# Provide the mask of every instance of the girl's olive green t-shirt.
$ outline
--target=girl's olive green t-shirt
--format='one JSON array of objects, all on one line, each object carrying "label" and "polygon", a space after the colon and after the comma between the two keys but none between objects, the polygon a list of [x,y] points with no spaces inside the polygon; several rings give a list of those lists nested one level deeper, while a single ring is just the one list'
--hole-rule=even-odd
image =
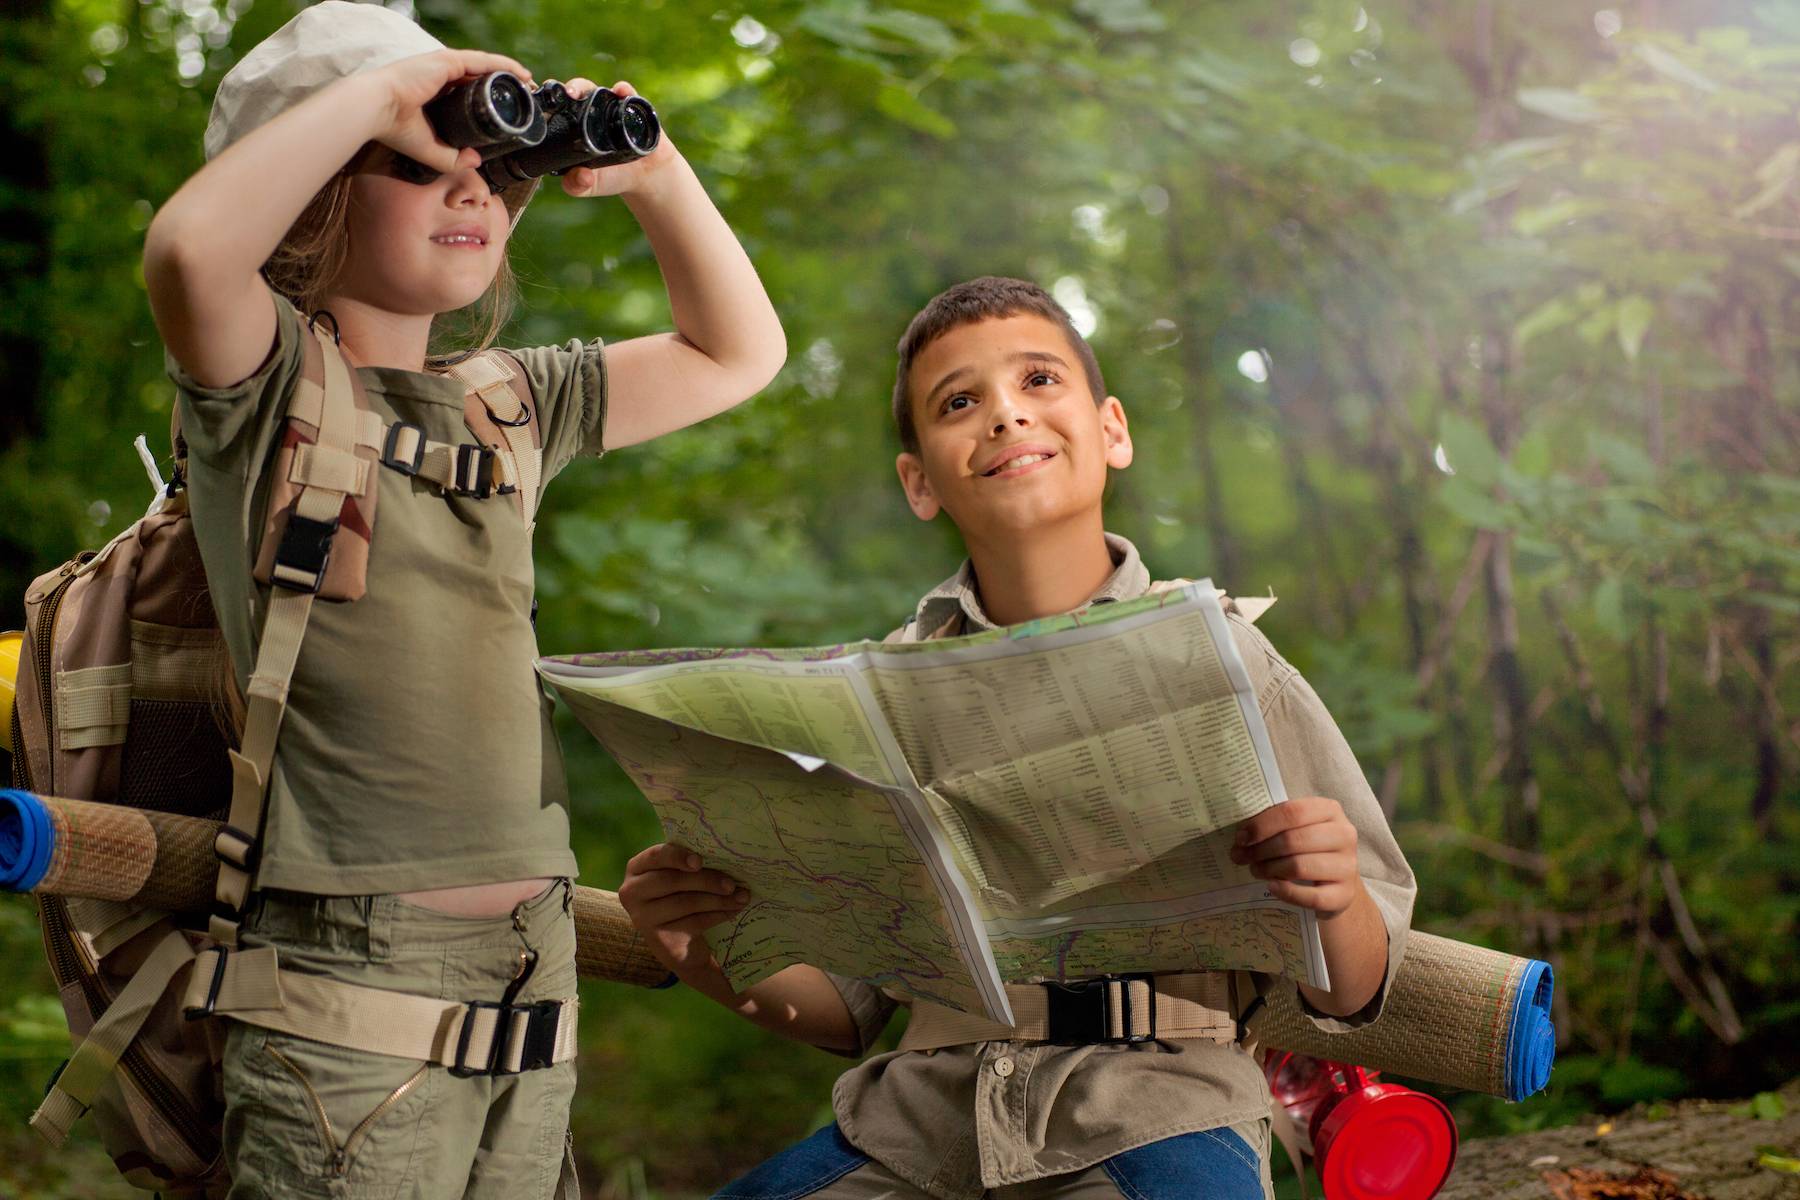
[{"label": "girl's olive green t-shirt", "polygon": [[[381,467],[373,473],[379,491],[364,597],[351,602],[315,602],[298,658],[271,776],[257,886],[332,895],[371,894],[574,874],[563,767],[550,720],[551,704],[534,674],[533,567],[529,533],[512,498],[447,496],[427,482]],[[199,386],[169,358],[189,460],[191,508],[213,602],[241,687],[247,684],[270,591],[251,580],[287,398],[300,379],[306,324],[290,304],[276,297],[277,339],[265,364],[250,378],[224,389]],[[599,341],[513,351],[529,377],[541,438],[546,482],[578,454],[601,454],[607,387],[602,345]],[[381,418],[417,423],[429,439],[452,444],[475,441],[463,423],[463,385],[447,377],[388,368],[355,368]]]}]

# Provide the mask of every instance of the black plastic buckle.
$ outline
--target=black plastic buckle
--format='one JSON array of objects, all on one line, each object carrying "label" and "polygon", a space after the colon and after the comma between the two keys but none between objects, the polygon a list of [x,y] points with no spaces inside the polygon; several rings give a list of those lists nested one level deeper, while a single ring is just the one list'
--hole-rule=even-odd
[{"label": "black plastic buckle", "polygon": [[489,447],[471,443],[457,446],[453,471],[453,485],[448,490],[454,494],[471,496],[483,500],[493,493],[495,473],[495,452]]},{"label": "black plastic buckle", "polygon": [[[1057,1044],[1134,1044],[1153,1040],[1156,1026],[1156,995],[1153,975],[1149,973],[1129,973],[1100,976],[1066,983],[1046,981],[1040,985],[1046,989],[1048,1004],[1048,1025],[1046,1041]],[[1130,985],[1135,982],[1145,983],[1148,995],[1148,1019],[1144,1033],[1131,1033],[1133,1013]],[[1119,983],[1119,1035],[1111,1034],[1114,1013],[1109,985]]]},{"label": "black plastic buckle", "polygon": [[297,512],[290,515],[275,555],[272,582],[290,590],[316,594],[322,585],[329,560],[332,540],[339,527],[339,520],[319,521],[301,516]]},{"label": "black plastic buckle", "polygon": [[221,989],[229,951],[225,946],[220,945],[213,948],[218,956],[205,1001],[202,1006],[184,1008],[183,1015],[186,1020],[192,1021],[209,1017],[214,1013]]},{"label": "black plastic buckle", "polygon": [[[398,421],[389,426],[380,460],[381,464],[407,477],[416,476],[422,468],[426,450],[427,439],[421,425]],[[398,440],[402,431],[411,430],[417,437],[414,451],[410,458],[400,458],[397,453]]]},{"label": "black plastic buckle", "polygon": [[[551,1066],[553,1062],[562,1006],[559,1001],[547,1000],[528,1004],[512,1004],[475,1001],[467,1003],[455,1056],[448,1069],[452,1075],[463,1078],[485,1076],[498,1077]],[[494,1033],[486,1063],[480,1066],[468,1065],[467,1056],[475,1025],[475,1013],[483,1010],[493,1011],[495,1015]],[[511,1044],[514,1015],[526,1014],[519,1065],[516,1069],[502,1067]]]}]

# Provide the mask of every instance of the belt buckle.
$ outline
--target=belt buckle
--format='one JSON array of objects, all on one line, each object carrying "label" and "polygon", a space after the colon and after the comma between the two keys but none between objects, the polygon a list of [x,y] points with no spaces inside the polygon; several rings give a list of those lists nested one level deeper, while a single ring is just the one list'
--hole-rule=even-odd
[{"label": "belt buckle", "polygon": [[[1070,982],[1046,981],[1040,985],[1046,989],[1048,1026],[1045,1040],[1053,1044],[1072,1045],[1096,1044],[1119,1045],[1142,1043],[1154,1040],[1156,1024],[1156,995],[1153,972],[1137,972],[1102,975]],[[1142,1034],[1131,1033],[1133,1013],[1130,985],[1135,982],[1145,983],[1148,997],[1146,1029]],[[1109,984],[1120,984],[1118,1009],[1120,1034],[1111,1034],[1113,1011]]]},{"label": "belt buckle", "polygon": [[[467,1003],[454,1060],[447,1066],[450,1073],[458,1077],[498,1077],[516,1074],[553,1065],[556,1037],[560,1024],[561,1002],[555,999],[524,1004],[472,1001]],[[467,1057],[475,1023],[475,1013],[483,1009],[495,1012],[495,1023],[486,1063],[480,1066],[468,1065]],[[520,1062],[516,1069],[502,1066],[512,1042],[513,1018],[520,1013],[525,1015]]]}]

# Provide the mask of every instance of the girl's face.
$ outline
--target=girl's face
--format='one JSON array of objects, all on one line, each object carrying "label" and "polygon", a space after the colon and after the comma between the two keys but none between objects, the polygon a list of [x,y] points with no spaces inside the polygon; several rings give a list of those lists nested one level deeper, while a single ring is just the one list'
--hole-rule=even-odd
[{"label": "girl's face", "polygon": [[501,198],[491,190],[473,167],[441,174],[384,146],[374,145],[352,164],[348,233],[352,253],[331,291],[395,314],[433,316],[472,304],[487,290],[503,262],[511,218]]}]

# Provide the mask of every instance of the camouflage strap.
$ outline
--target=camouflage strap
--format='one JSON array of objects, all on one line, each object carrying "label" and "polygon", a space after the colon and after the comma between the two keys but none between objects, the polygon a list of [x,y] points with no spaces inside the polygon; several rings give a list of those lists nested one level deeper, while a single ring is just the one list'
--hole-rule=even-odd
[{"label": "camouflage strap", "polygon": [[1174,974],[1138,974],[1103,977],[1066,984],[1006,984],[1006,992],[1016,1022],[1009,1026],[929,1002],[917,1001],[899,1049],[922,1050],[987,1041],[1115,1043],[1157,1040],[1202,1039],[1225,1043],[1236,1041],[1231,974],[1222,972],[1193,972]]},{"label": "camouflage strap", "polygon": [[518,1004],[450,1001],[346,983],[319,976],[282,970],[275,947],[230,952],[221,947],[200,951],[183,1000],[183,1010],[192,1017],[219,1015],[248,1024],[350,1049],[439,1064],[463,1075],[508,1075],[555,1065],[575,1058],[578,1002],[575,998]]},{"label": "camouflage strap", "polygon": [[90,1030],[54,1082],[29,1123],[51,1146],[61,1147],[75,1121],[90,1108],[104,1083],[110,1078],[127,1046],[134,1040],[152,1010],[179,971],[193,961],[195,952],[186,935],[180,930],[172,930],[160,942]]}]

